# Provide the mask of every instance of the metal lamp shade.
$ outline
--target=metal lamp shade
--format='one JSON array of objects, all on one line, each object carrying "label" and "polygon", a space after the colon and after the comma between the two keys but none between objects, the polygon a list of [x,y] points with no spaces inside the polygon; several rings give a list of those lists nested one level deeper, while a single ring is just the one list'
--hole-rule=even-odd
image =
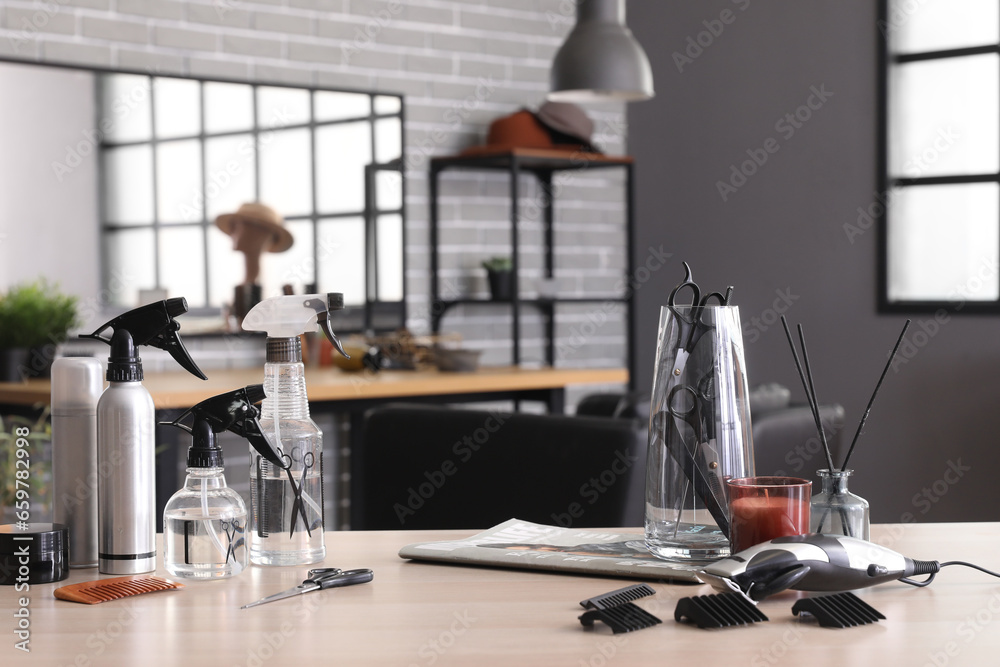
[{"label": "metal lamp shade", "polygon": [[625,101],[645,100],[654,97],[653,78],[648,58],[625,24],[625,0],[580,0],[577,10],[577,23],[555,56],[550,74],[551,90],[547,98],[554,101],[580,103],[612,100]]}]

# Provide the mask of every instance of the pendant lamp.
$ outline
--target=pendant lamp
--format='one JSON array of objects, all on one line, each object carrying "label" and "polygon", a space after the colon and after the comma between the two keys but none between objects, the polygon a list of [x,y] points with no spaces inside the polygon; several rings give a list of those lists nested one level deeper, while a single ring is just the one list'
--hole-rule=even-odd
[{"label": "pendant lamp", "polygon": [[549,100],[578,103],[606,101],[638,101],[654,97],[653,80],[650,65],[645,53],[625,24],[625,0],[577,0],[577,23],[555,56],[551,70]]}]

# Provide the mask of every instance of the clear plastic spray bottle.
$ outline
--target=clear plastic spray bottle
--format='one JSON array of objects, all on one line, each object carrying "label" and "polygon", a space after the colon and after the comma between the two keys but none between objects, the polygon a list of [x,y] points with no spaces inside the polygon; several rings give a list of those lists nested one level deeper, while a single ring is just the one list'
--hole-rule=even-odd
[{"label": "clear plastic spray bottle", "polygon": [[[222,451],[216,442],[216,434],[226,430],[247,438],[260,455],[272,463],[280,465],[280,457],[260,431],[259,412],[254,405],[264,398],[263,386],[258,384],[210,398],[196,405],[168,424],[192,433],[192,443],[188,453],[185,486],[172,496],[164,508],[164,566],[171,575],[188,579],[203,580],[226,578],[239,574],[248,565],[247,530],[247,511],[242,497],[226,484]],[[191,427],[181,423],[189,414],[195,416]]]},{"label": "clear plastic spray bottle", "polygon": [[244,330],[267,332],[264,388],[267,398],[263,401],[260,422],[261,430],[280,453],[280,463],[275,463],[251,449],[250,483],[251,487],[250,560],[257,565],[299,565],[317,562],[325,559],[322,432],[310,416],[301,346],[300,334],[313,331],[318,323],[337,350],[347,357],[330,324],[329,313],[343,308],[342,293],[291,295],[270,298],[254,306],[242,321]]}]

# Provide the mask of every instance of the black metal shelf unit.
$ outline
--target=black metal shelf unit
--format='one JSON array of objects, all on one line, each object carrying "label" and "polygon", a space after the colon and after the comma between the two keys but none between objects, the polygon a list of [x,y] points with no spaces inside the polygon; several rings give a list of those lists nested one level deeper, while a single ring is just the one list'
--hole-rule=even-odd
[{"label": "black metal shelf unit", "polygon": [[[431,160],[429,191],[430,206],[431,290],[431,323],[434,334],[440,331],[442,319],[451,308],[458,305],[490,304],[510,308],[512,317],[512,357],[515,364],[521,362],[520,321],[522,307],[536,308],[544,314],[545,360],[550,366],[555,364],[555,330],[556,308],[559,304],[615,302],[624,303],[626,311],[626,355],[631,387],[636,376],[634,335],[636,331],[634,297],[630,279],[634,274],[634,212],[633,161],[631,157],[526,149],[514,149],[503,152],[473,155],[440,157]],[[519,271],[519,178],[522,173],[532,174],[539,183],[543,228],[545,277],[552,278],[555,267],[554,248],[553,174],[567,170],[603,169],[622,168],[625,174],[626,293],[619,297],[583,297],[520,299],[518,295],[518,280],[514,280],[514,297],[506,301],[471,298],[441,299],[439,280],[439,184],[442,173],[448,170],[473,170],[506,171],[509,175],[509,184],[512,268],[516,277]]]}]

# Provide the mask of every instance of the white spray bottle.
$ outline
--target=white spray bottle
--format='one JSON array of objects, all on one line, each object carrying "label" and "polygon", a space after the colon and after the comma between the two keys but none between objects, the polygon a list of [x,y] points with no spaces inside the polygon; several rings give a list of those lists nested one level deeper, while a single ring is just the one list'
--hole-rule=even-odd
[{"label": "white spray bottle", "polygon": [[314,331],[318,323],[337,350],[347,356],[329,321],[330,313],[343,308],[343,294],[288,295],[266,299],[252,308],[243,320],[243,329],[267,332],[264,390],[268,398],[263,400],[260,421],[261,431],[280,453],[282,462],[279,466],[252,450],[250,471],[251,507],[249,537],[251,563],[262,565],[299,565],[317,562],[325,559],[322,431],[310,417],[302,358],[300,334]]}]

